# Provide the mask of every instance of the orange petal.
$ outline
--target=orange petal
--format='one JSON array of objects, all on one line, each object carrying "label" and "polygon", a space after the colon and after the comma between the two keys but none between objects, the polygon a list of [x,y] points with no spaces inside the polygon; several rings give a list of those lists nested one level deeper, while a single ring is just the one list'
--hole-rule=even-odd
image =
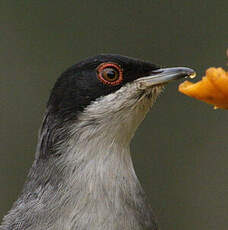
[{"label": "orange petal", "polygon": [[180,92],[189,96],[213,105],[217,108],[224,108],[228,109],[228,72],[227,72],[221,68],[209,68],[206,72],[206,76],[202,78],[202,80],[196,83],[192,83],[188,81],[186,81],[179,85],[179,90]]}]

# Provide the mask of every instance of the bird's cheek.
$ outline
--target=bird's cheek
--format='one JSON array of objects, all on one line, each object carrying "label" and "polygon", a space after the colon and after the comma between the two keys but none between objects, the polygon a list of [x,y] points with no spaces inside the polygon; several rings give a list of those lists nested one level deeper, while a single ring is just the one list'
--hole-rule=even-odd
[{"label": "bird's cheek", "polygon": [[137,87],[139,90],[145,90],[143,91],[147,90],[151,91],[153,89],[163,89],[165,85],[165,83],[161,84],[155,84],[149,81],[138,81],[137,83],[136,81]]}]

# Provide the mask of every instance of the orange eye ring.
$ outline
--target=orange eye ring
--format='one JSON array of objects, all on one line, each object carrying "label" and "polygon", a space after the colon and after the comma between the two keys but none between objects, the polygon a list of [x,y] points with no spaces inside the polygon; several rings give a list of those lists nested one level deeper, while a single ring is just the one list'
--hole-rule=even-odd
[{"label": "orange eye ring", "polygon": [[121,68],[118,64],[109,62],[111,63],[104,63],[100,64],[97,68],[97,72],[98,78],[102,83],[110,85],[117,85],[121,83],[123,79],[123,72]]}]

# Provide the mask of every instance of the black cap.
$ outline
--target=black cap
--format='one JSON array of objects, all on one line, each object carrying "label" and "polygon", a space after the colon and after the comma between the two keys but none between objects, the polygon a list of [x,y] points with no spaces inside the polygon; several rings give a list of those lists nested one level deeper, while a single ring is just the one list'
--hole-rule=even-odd
[{"label": "black cap", "polygon": [[[150,72],[159,68],[158,66],[151,63],[124,56],[113,54],[105,54],[99,55],[87,59],[74,65],[68,69],[60,76],[52,90],[50,98],[48,102],[48,106],[49,112],[62,119],[70,119],[74,117],[93,101],[100,97],[107,95],[116,91],[128,82],[132,82],[138,78],[148,75]],[[122,72],[122,81],[118,84],[105,84],[99,79],[97,69],[102,63],[112,63],[116,64],[121,68]]]}]

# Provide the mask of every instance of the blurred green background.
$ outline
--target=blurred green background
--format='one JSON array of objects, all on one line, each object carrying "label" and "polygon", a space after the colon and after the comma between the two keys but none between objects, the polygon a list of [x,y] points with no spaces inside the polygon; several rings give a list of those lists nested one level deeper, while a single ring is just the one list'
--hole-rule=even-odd
[{"label": "blurred green background", "polygon": [[[64,69],[84,58],[100,53],[117,53],[134,57],[145,59],[164,66],[186,66],[194,68],[200,77],[209,66],[219,66],[226,67],[225,51],[228,46],[228,0],[217,1],[211,0],[204,1],[196,0],[187,1],[180,0],[168,1],[164,0],[98,1],[75,1],[1,0],[0,5],[0,117],[0,218],[5,214],[19,194],[34,157],[38,130],[50,91],[56,79]],[[201,230],[228,229],[228,111],[222,110],[213,110],[212,107],[178,93],[177,88],[177,83],[171,83],[151,111],[139,129],[132,143],[133,158],[137,174],[157,215],[162,230]]]}]

